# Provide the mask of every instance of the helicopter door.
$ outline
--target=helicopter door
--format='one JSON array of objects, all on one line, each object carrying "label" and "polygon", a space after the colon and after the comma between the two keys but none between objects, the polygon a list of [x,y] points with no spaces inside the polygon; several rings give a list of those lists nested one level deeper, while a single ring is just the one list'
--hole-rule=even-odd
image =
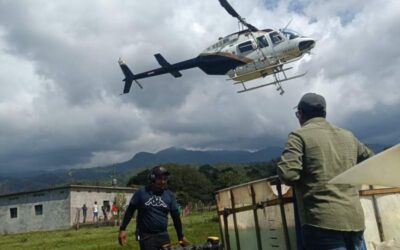
[{"label": "helicopter door", "polygon": [[267,39],[263,34],[262,36],[258,36],[256,39],[257,45],[257,49],[258,61],[263,61],[267,59],[264,48],[268,47],[269,45],[269,43]]},{"label": "helicopter door", "polygon": [[269,33],[269,36],[273,44],[276,45],[284,41],[284,39],[278,32],[274,31],[274,32]]},{"label": "helicopter door", "polygon": [[277,52],[279,52],[279,47],[277,51],[275,47],[286,39],[282,37],[278,32],[274,31],[272,32],[270,32],[268,36],[265,36],[265,37],[271,46],[269,47],[268,48],[268,49],[270,52],[268,56],[267,55],[268,61],[269,59],[271,63],[276,63],[280,60],[279,59],[277,55]]},{"label": "helicopter door", "polygon": [[264,36],[259,36],[258,38],[257,36],[257,41],[259,48],[261,48],[268,47],[269,45],[269,44],[266,37]]}]

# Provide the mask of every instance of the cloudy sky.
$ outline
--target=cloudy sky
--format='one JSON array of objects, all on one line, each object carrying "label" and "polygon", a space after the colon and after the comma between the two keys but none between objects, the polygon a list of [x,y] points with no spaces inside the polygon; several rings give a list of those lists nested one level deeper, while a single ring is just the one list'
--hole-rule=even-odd
[{"label": "cloudy sky", "polygon": [[217,0],[67,0],[47,1],[43,0],[29,1],[0,0],[0,171],[54,169],[58,168],[99,166],[127,160],[140,151],[155,152],[170,146],[200,149],[258,149],[270,146],[282,146],[289,132],[298,127],[293,108],[303,93],[316,92],[325,96],[328,104],[328,119],[337,125],[350,129],[365,143],[395,144],[399,142],[400,100],[400,48],[400,0],[358,0],[338,1],[316,0],[229,0],[233,7],[250,23],[261,28],[282,28],[291,20],[290,28],[318,40],[313,53],[295,64],[291,74],[309,71],[305,77],[284,84],[286,93],[281,97],[273,86],[242,94],[237,94],[238,86],[234,86],[223,76],[208,76],[198,69],[182,71],[183,77],[177,79],[167,75],[141,80],[143,91],[133,86],[131,94],[120,96],[123,76],[117,62],[119,57],[125,59],[135,74],[158,66],[153,54],[160,53],[171,63],[194,57],[220,37],[237,31],[237,21],[224,11]]}]

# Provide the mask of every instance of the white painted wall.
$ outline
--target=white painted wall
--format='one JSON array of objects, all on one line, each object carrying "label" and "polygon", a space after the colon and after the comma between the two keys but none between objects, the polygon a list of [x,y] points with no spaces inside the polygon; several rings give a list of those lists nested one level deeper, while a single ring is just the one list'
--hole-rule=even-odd
[{"label": "white painted wall", "polygon": [[[0,232],[1,234],[22,232],[44,230],[51,230],[71,227],[70,226],[70,214],[67,212],[69,208],[69,194],[68,189],[61,189],[56,190],[50,190],[37,193],[28,193],[16,196],[0,197]],[[35,205],[39,205],[43,204],[43,215],[35,215]],[[10,218],[10,208],[17,208],[18,218]]]},{"label": "white painted wall", "polygon": [[[112,190],[90,189],[85,189],[79,190],[79,191],[75,189],[71,191],[71,203],[70,216],[71,220],[70,224],[72,225],[76,223],[76,221],[78,210],[80,210],[80,218],[79,220],[81,224],[83,221],[82,211],[81,209],[84,203],[88,208],[86,222],[93,222],[93,214],[94,202],[97,201],[98,208],[99,212],[99,217],[102,221],[104,217],[101,209],[104,201],[109,201],[111,206],[114,200],[115,196],[119,193],[123,193],[125,196],[128,204],[133,194],[133,191],[121,191],[117,190],[113,191]],[[111,212],[107,215],[109,219],[111,216]]]},{"label": "white painted wall", "polygon": [[[0,196],[0,234],[16,233],[32,231],[52,230],[59,229],[69,228],[76,223],[76,219],[77,213],[85,203],[88,208],[87,215],[87,222],[93,221],[93,205],[96,200],[98,204],[99,216],[102,220],[103,216],[101,209],[103,202],[107,200],[112,204],[117,193],[122,193],[126,196],[127,204],[128,204],[134,192],[134,189],[105,187],[83,186],[69,187],[45,190],[34,192],[19,193],[14,195],[8,195]],[[35,205],[43,205],[43,215],[35,215]],[[11,218],[10,213],[10,208],[17,208],[18,218]],[[81,211],[80,223],[83,219]]]}]

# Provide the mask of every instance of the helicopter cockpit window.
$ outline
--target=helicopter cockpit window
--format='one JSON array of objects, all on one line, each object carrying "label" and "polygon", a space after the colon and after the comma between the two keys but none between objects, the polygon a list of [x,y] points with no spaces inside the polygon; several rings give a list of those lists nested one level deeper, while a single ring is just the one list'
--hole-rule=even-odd
[{"label": "helicopter cockpit window", "polygon": [[247,41],[247,42],[242,43],[238,45],[238,50],[239,48],[240,53],[246,53],[244,52],[250,51],[254,49],[253,46],[253,45],[251,41]]},{"label": "helicopter cockpit window", "polygon": [[272,42],[275,44],[279,43],[283,41],[283,39],[279,33],[275,31],[276,32],[273,32],[269,34]]},{"label": "helicopter cockpit window", "polygon": [[269,46],[268,42],[265,36],[259,36],[261,37],[257,37],[257,41],[260,48],[263,48]]},{"label": "helicopter cockpit window", "polygon": [[302,37],[301,36],[298,32],[288,29],[282,29],[281,32],[290,40],[298,37]]}]

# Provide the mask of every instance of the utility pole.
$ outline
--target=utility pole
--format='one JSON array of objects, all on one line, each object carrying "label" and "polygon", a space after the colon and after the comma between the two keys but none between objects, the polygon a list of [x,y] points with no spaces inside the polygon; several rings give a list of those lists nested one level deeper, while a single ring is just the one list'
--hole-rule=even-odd
[{"label": "utility pole", "polygon": [[112,185],[114,188],[117,184],[116,171],[116,164],[113,164],[113,168],[112,181]]}]

